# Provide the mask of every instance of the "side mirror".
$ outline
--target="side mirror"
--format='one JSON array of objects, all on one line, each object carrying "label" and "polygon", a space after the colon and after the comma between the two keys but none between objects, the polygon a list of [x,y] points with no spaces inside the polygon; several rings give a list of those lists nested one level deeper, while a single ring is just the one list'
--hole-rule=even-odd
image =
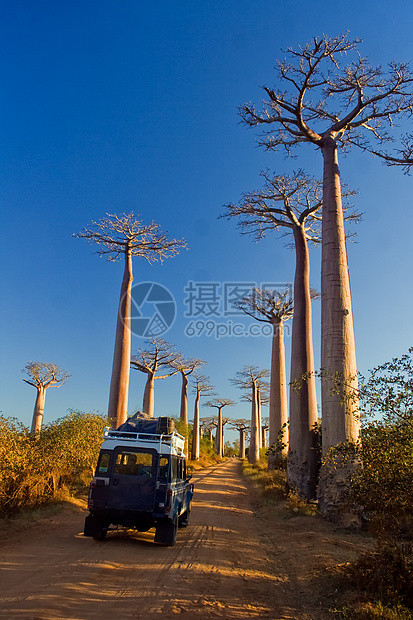
[{"label": "side mirror", "polygon": [[187,467],[186,472],[186,479],[189,480],[191,479],[193,474],[193,470],[192,467]]}]

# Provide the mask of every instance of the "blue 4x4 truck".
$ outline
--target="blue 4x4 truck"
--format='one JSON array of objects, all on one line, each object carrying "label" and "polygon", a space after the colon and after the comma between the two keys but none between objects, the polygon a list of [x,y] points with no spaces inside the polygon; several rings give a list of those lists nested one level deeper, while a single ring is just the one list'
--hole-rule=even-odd
[{"label": "blue 4x4 truck", "polygon": [[85,520],[84,535],[92,537],[96,540],[103,540],[111,526],[120,526],[144,532],[155,526],[155,542],[172,547],[176,541],[178,527],[186,527],[189,521],[193,494],[193,484],[189,482],[191,475],[186,466],[186,460],[184,452],[186,439],[175,430],[172,418],[145,418],[140,414],[136,414],[116,430],[104,428],[104,440],[101,448],[95,473],[90,486],[88,503],[89,513]]}]

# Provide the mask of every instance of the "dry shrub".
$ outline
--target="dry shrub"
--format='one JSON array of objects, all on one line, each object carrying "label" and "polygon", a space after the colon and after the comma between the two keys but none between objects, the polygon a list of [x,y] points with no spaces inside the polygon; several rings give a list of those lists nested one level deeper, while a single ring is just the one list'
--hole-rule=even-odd
[{"label": "dry shrub", "polygon": [[0,417],[0,516],[13,516],[24,508],[31,508],[48,503],[56,498],[62,485],[70,488],[75,485],[89,482],[96,462],[102,440],[102,432],[106,421],[101,415],[74,412],[44,427],[40,433],[33,434],[16,419]]},{"label": "dry shrub", "polygon": [[373,552],[359,556],[357,561],[348,566],[348,574],[352,583],[359,590],[363,590],[371,600],[379,601],[383,606],[390,607],[403,606],[413,611],[413,561],[411,545],[398,544],[394,542],[391,546],[387,540],[386,544],[381,545]]}]

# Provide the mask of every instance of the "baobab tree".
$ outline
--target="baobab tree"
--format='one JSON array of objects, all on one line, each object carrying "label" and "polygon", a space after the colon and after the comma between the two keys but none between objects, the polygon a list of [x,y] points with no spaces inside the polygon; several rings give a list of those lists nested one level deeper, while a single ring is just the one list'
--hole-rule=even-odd
[{"label": "baobab tree", "polygon": [[182,379],[181,388],[180,415],[180,419],[187,427],[188,423],[188,416],[187,393],[189,379],[188,378],[196,369],[205,364],[203,360],[196,358],[185,359],[181,356],[180,356],[170,364],[180,373]]},{"label": "baobab tree", "polygon": [[[294,310],[291,349],[290,396],[290,429],[291,441],[289,447],[288,472],[290,486],[297,488],[306,499],[315,498],[317,479],[316,426],[318,415],[314,367],[311,300],[318,296],[310,287],[309,242],[316,244],[321,242],[322,182],[309,177],[302,170],[293,175],[270,176],[268,172],[261,173],[266,182],[262,190],[244,194],[239,204],[227,206],[227,217],[238,217],[242,234],[253,234],[257,240],[264,238],[269,231],[282,232],[282,236],[291,236],[295,254],[294,297]],[[270,293],[263,299],[265,292],[257,291],[258,304],[254,299],[254,292],[236,305],[256,318],[258,314],[273,325],[273,336],[270,401],[270,446],[276,442],[281,428],[287,429],[287,398],[285,376],[280,375],[284,369],[284,346],[282,334],[283,324],[273,309],[274,303]],[[359,221],[360,216],[357,212],[346,207],[345,220]],[[286,319],[292,315],[292,292],[287,290],[291,302]],[[269,465],[276,465],[275,460],[270,458]],[[345,197],[355,194],[346,190]]]},{"label": "baobab tree", "polygon": [[222,398],[216,398],[205,403],[204,402],[204,406],[212,407],[217,409],[217,419],[216,442],[216,447],[217,455],[221,458],[223,457],[224,447],[223,437],[223,433],[224,421],[222,415],[222,409],[227,406],[233,406],[236,404],[234,400]]},{"label": "baobab tree", "polygon": [[268,430],[269,432],[269,418],[265,418],[263,419],[262,420],[262,448],[266,448],[268,447],[267,440],[267,436],[266,434]]},{"label": "baobab tree", "polygon": [[199,403],[202,396],[213,395],[213,387],[208,376],[199,374],[196,370],[193,374],[193,378],[194,384],[193,391],[195,394],[193,427],[191,456],[192,460],[199,460],[200,431],[200,426]]},{"label": "baobab tree", "polygon": [[235,377],[229,381],[243,390],[248,390],[250,393],[250,397],[246,397],[247,400],[251,400],[251,416],[250,439],[248,458],[250,463],[255,463],[259,461],[260,456],[259,452],[261,444],[260,404],[260,392],[268,390],[268,384],[266,381],[270,374],[268,370],[259,368],[251,365],[247,365],[241,371],[237,372]]},{"label": "baobab tree", "polygon": [[[269,406],[269,384],[266,382],[262,382],[258,387],[256,391],[256,398],[255,403],[257,419],[257,440],[259,448],[263,447],[262,405]],[[241,398],[242,401],[252,402],[252,391],[247,391]]]},{"label": "baobab tree", "polygon": [[[140,349],[136,355],[132,356],[130,364],[132,368],[140,371],[146,374],[147,378],[144,391],[142,411],[152,417],[154,417],[154,385],[155,379],[165,379],[179,372],[173,364],[180,358],[180,353],[169,343],[162,339],[155,338],[146,341],[150,348],[145,349]],[[161,375],[155,374],[162,368],[169,368],[169,371]]]},{"label": "baobab tree", "polygon": [[115,342],[109,398],[108,417],[116,428],[126,420],[127,414],[131,351],[131,332],[130,328],[131,314],[131,291],[133,279],[132,266],[132,257],[141,257],[151,264],[177,255],[181,249],[186,247],[186,242],[182,239],[169,239],[166,233],[160,231],[160,225],[154,222],[145,225],[132,213],[125,215],[108,214],[97,222],[92,222],[92,226],[72,236],[85,238],[91,243],[100,246],[96,253],[107,257],[109,261],[115,261],[123,256],[125,263],[118,310]]},{"label": "baobab tree", "polygon": [[283,425],[288,421],[287,386],[285,363],[284,322],[291,318],[293,314],[293,304],[292,291],[288,288],[282,291],[259,288],[255,288],[250,295],[245,296],[234,303],[238,308],[258,321],[271,323],[273,329],[271,359],[269,409],[270,425],[270,436],[269,440],[271,445],[277,440],[278,434]]},{"label": "baobab tree", "polygon": [[24,382],[35,387],[37,392],[31,427],[31,432],[34,433],[40,432],[42,424],[44,413],[46,390],[51,387],[59,387],[65,383],[70,376],[70,373],[61,369],[58,365],[51,363],[38,362],[30,361],[22,371],[28,375],[29,379],[21,378]]},{"label": "baobab tree", "polygon": [[[371,66],[367,60],[358,54],[359,39],[350,40],[347,33],[341,36],[330,38],[324,35],[297,49],[287,48],[287,58],[277,63],[279,88],[263,87],[267,97],[260,112],[251,103],[240,107],[241,118],[247,126],[265,128],[258,142],[270,151],[283,147],[289,156],[295,146],[308,143],[318,148],[323,156],[322,255],[321,285],[322,327],[321,366],[327,380],[322,381],[322,416],[323,452],[342,441],[357,439],[359,434],[358,404],[355,399],[344,398],[334,390],[328,377],[341,376],[343,382],[354,394],[357,387],[357,375],[352,308],[338,162],[338,148],[348,149],[354,146],[374,153],[371,140],[382,144],[391,138],[387,128],[392,128],[395,118],[413,112],[412,76],[407,64],[391,62],[387,74],[379,67]],[[353,52],[355,59],[349,64],[344,64],[343,57]]]},{"label": "baobab tree", "polygon": [[217,421],[215,417],[207,417],[205,418],[200,418],[200,428],[208,433],[208,439],[211,445],[213,444],[213,433],[214,427],[215,429],[217,425]]},{"label": "baobab tree", "polygon": [[230,427],[236,429],[239,433],[239,458],[245,459],[245,445],[246,433],[250,427],[250,421],[243,419],[237,419],[233,420],[230,420]]}]

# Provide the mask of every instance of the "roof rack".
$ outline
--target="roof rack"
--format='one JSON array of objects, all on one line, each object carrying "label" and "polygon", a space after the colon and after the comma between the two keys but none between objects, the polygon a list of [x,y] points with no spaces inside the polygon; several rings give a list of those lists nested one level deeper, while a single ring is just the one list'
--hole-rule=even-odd
[{"label": "roof rack", "polygon": [[122,431],[113,430],[109,427],[104,427],[103,434],[104,441],[111,441],[132,443],[139,447],[150,447],[154,448],[160,453],[174,454],[178,456],[184,456],[185,438],[175,430],[168,434],[144,433],[140,432]]}]

